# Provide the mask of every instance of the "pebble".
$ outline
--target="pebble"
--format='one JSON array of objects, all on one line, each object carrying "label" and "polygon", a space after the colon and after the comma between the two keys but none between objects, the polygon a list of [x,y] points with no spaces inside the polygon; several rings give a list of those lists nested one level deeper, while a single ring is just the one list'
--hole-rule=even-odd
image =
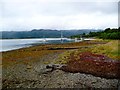
[{"label": "pebble", "polygon": [[[12,68],[10,68],[4,69],[3,79],[4,77],[5,81],[4,83],[3,81],[3,87],[6,87],[11,88],[9,87],[20,88],[18,87],[23,88],[86,88],[90,87],[97,88],[117,88],[118,86],[118,80],[116,79],[109,79],[97,77],[94,76],[89,74],[77,73],[71,73],[65,72],[61,70],[55,70],[51,72],[47,72],[50,70],[45,69],[45,66],[47,66],[40,63],[42,62],[40,59],[40,62],[30,64],[32,65],[32,67],[28,65],[28,66],[23,65],[25,64],[15,64],[17,65]],[[28,70],[29,68],[30,70],[28,73],[26,70],[26,66]],[[46,59],[42,59],[45,61]],[[48,57],[47,59],[48,60]],[[15,82],[12,82],[13,81]],[[119,87],[120,89],[120,86]]]}]

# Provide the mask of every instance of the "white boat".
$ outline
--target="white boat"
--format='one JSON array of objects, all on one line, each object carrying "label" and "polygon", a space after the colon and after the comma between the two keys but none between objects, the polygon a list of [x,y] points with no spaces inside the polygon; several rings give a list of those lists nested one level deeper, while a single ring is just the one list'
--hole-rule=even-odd
[{"label": "white boat", "polygon": [[61,43],[63,43],[63,34],[61,30]]},{"label": "white boat", "polygon": [[43,40],[45,43],[47,41],[45,37]]}]

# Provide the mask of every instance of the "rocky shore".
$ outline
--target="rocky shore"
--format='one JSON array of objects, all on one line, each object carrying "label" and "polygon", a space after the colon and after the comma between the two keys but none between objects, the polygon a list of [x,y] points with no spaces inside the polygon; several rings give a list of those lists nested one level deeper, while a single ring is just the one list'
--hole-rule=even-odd
[{"label": "rocky shore", "polygon": [[[60,47],[58,46],[53,46],[57,48],[54,48],[54,50],[52,45],[51,45],[31,47],[31,48],[17,50],[9,52],[5,52],[3,53],[2,78],[2,87],[3,89],[8,88],[89,88],[87,89],[94,88],[111,88],[118,89],[119,85],[120,84],[118,79],[109,79],[91,75],[93,74],[87,74],[78,72],[74,73],[66,72],[64,70],[56,69],[51,71],[51,69],[45,67],[48,65],[55,65],[57,60],[61,58],[58,57],[63,54],[67,49],[66,50],[65,48],[69,46],[69,48],[72,47],[72,48],[72,50],[79,48],[80,48],[82,44],[84,47],[85,43],[89,44],[87,43],[89,42],[85,42],[78,45],[79,46],[72,44],[70,46],[65,44],[64,49],[56,50]],[[17,54],[19,54],[24,52],[25,56],[23,57],[22,53],[21,56],[14,55],[12,54],[17,52]],[[29,55],[34,55],[34,56],[29,57],[28,57]],[[58,64],[61,65],[65,65],[63,64]],[[35,55],[33,54],[37,54],[39,55]],[[94,44],[91,42],[90,42],[90,43]],[[51,47],[52,49],[52,50],[50,49]],[[69,49],[67,50],[71,50],[71,49]],[[12,55],[11,56],[11,57],[8,56]],[[75,45],[75,49],[74,47]]]}]

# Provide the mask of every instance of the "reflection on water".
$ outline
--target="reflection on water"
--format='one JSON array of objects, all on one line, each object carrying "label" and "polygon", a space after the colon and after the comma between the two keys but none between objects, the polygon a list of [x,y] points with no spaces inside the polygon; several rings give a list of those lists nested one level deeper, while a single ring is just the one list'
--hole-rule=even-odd
[{"label": "reflection on water", "polygon": [[73,40],[67,38],[63,38],[61,42],[61,38],[45,38],[47,39],[41,38],[43,39],[6,39],[0,40],[0,51],[7,51],[21,48],[30,46],[38,44],[57,44],[62,43],[73,42]]}]

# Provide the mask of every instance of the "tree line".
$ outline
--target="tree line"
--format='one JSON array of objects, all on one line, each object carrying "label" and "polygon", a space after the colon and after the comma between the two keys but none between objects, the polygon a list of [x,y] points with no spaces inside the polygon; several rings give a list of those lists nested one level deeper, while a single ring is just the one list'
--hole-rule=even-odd
[{"label": "tree line", "polygon": [[71,38],[80,38],[81,36],[84,37],[88,37],[86,38],[93,37],[104,39],[112,39],[119,40],[120,39],[119,34],[120,36],[120,27],[118,28],[112,28],[114,29],[107,28],[103,31],[93,32],[89,32],[89,34],[85,34],[85,33],[79,35],[71,36]]}]

